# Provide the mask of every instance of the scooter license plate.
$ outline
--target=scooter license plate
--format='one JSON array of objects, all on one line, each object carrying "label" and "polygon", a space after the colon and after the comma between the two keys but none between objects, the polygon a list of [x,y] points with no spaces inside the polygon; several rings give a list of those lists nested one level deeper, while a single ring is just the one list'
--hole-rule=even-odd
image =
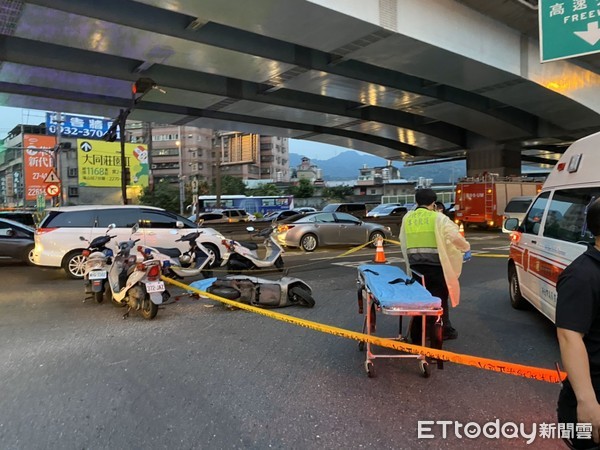
[{"label": "scooter license plate", "polygon": [[145,284],[147,293],[164,292],[165,288],[164,282],[160,281],[156,282],[149,282]]},{"label": "scooter license plate", "polygon": [[107,271],[90,271],[88,277],[91,280],[106,279],[107,277]]}]

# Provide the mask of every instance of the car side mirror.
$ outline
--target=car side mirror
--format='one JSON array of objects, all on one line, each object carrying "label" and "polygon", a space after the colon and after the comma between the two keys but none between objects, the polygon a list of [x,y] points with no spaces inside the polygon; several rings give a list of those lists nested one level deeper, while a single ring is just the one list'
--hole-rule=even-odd
[{"label": "car side mirror", "polygon": [[504,226],[507,230],[512,231],[518,230],[517,229],[519,225],[519,220],[516,218],[509,218],[505,220]]},{"label": "car side mirror", "polygon": [[6,236],[10,237],[14,237],[16,234],[15,230],[11,228],[8,228],[6,232]]},{"label": "car side mirror", "polygon": [[178,220],[177,222],[176,220],[176,228],[180,228],[178,229],[184,228],[184,224],[183,222]]}]

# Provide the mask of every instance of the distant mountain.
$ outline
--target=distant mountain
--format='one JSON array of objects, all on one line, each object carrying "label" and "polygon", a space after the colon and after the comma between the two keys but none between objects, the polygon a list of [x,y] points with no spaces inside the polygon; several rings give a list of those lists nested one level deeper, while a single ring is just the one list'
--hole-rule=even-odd
[{"label": "distant mountain", "polygon": [[[387,165],[387,160],[376,156],[361,154],[354,151],[346,151],[332,158],[325,160],[311,159],[311,163],[319,167],[322,171],[324,179],[330,181],[340,181],[347,180],[353,182],[357,180],[359,173],[359,169],[365,166],[370,167],[379,167]],[[421,177],[434,179],[434,183],[450,183],[454,174],[454,179],[465,176],[466,172],[466,165],[465,161],[455,161],[451,162],[404,167],[404,163],[394,162],[393,166],[399,168],[403,179],[415,180]],[[294,153],[290,153],[290,168],[293,169],[300,165],[303,155]]]}]

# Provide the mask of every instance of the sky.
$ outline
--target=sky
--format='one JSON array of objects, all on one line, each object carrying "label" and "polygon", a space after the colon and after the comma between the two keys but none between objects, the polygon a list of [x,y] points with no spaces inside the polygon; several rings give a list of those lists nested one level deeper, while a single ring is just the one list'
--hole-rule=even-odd
[{"label": "sky", "polygon": [[[45,111],[20,108],[4,107],[0,107],[0,138],[4,138],[15,126],[21,123],[33,125],[37,125],[45,121]],[[318,159],[322,160],[329,159],[349,149],[332,145],[324,144],[303,140],[290,139],[290,152],[299,154],[312,159]]]}]

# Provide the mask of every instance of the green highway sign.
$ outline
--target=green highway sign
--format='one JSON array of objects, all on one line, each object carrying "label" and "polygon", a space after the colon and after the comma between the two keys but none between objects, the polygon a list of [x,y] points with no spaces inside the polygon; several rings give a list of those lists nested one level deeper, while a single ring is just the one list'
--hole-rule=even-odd
[{"label": "green highway sign", "polygon": [[540,49],[541,61],[544,62],[600,52],[600,0],[539,0]]}]

